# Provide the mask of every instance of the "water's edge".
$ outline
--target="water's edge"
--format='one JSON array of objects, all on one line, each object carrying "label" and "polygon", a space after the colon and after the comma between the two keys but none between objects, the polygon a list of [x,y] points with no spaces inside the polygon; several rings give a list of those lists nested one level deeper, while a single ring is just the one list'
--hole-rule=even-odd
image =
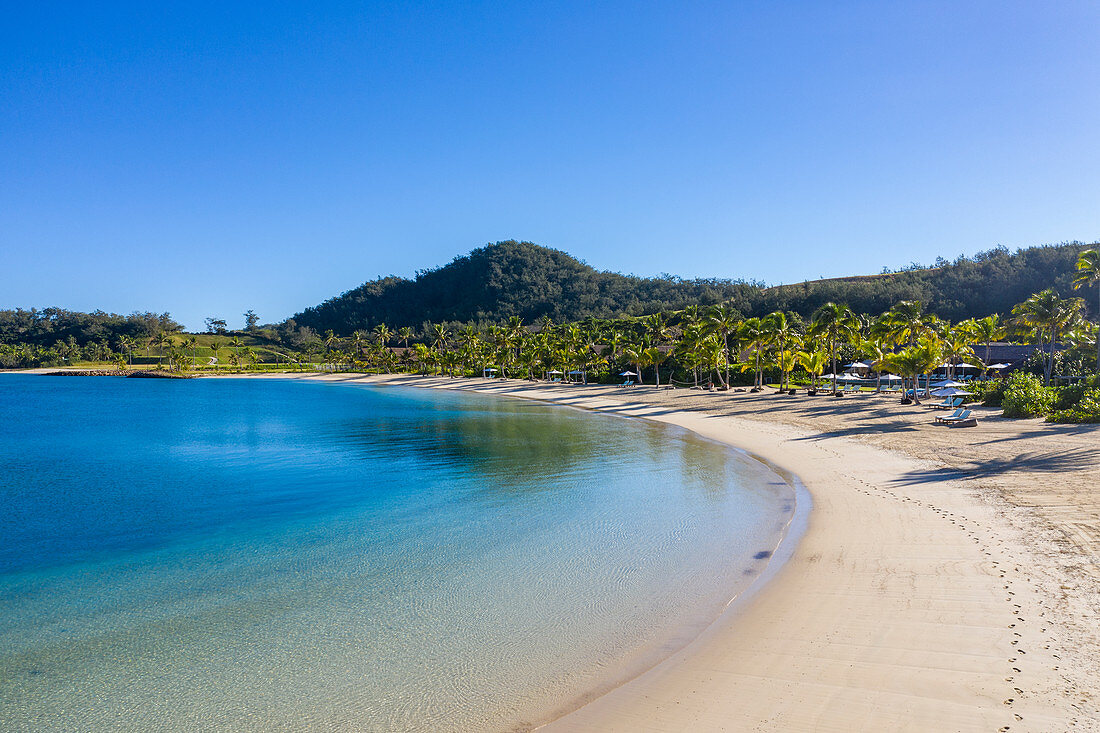
[{"label": "water's edge", "polygon": [[[357,384],[379,388],[398,388],[435,389],[519,400],[589,413],[609,415],[628,420],[639,420],[687,431],[698,439],[758,462],[785,482],[793,492],[794,509],[760,573],[728,600],[718,615],[673,635],[675,642],[652,650],[633,663],[628,663],[599,685],[563,704],[557,705],[532,721],[524,721],[511,730],[538,730],[648,673],[703,637],[720,623],[734,622],[734,618],[767,584],[793,556],[799,542],[806,530],[812,505],[812,496],[799,477],[763,457],[737,445],[705,435],[665,414],[663,420],[641,415],[625,415],[616,410],[594,406],[567,404],[553,398],[482,390],[475,384],[421,384],[404,380],[398,385],[366,375],[357,378],[349,376],[341,381],[320,379],[309,382],[343,385]],[[299,376],[261,375],[262,379],[304,379]]]}]

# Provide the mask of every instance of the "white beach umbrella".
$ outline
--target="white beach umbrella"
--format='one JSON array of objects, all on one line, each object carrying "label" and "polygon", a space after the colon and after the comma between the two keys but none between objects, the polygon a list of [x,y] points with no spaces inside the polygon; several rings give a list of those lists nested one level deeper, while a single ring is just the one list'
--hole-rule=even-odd
[{"label": "white beach umbrella", "polygon": [[998,370],[1007,368],[1011,366],[1011,364],[998,363],[989,366],[988,369],[993,370]]},{"label": "white beach umbrella", "polygon": [[554,369],[549,371],[548,374],[563,374],[563,372],[559,370]]},{"label": "white beach umbrella", "polygon": [[630,371],[625,371],[621,373],[620,372],[620,376],[638,376],[636,372]]},{"label": "white beach umbrella", "polygon": [[979,369],[980,367],[965,362],[961,362],[953,365],[949,363],[944,363],[937,368],[942,369],[950,368],[952,366],[957,369]]},{"label": "white beach umbrella", "polygon": [[856,374],[847,373],[842,375],[837,379],[845,381],[862,381],[863,378]]},{"label": "white beach umbrella", "polygon": [[871,366],[870,364],[862,361],[858,361],[843,365],[846,368],[870,368]]},{"label": "white beach umbrella", "polygon": [[933,382],[930,386],[934,388],[942,388],[961,387],[966,386],[965,383],[952,380],[940,380],[942,381]]},{"label": "white beach umbrella", "polygon": [[971,395],[971,392],[953,387],[949,387],[945,388],[937,389],[929,393],[933,396],[938,397],[952,397],[962,395]]},{"label": "white beach umbrella", "polygon": [[884,382],[901,381],[904,379],[897,375],[890,374],[880,375],[879,379]]},{"label": "white beach umbrella", "polygon": [[826,380],[831,380],[835,378],[842,378],[841,376],[833,373],[829,373],[819,377],[819,379]]}]

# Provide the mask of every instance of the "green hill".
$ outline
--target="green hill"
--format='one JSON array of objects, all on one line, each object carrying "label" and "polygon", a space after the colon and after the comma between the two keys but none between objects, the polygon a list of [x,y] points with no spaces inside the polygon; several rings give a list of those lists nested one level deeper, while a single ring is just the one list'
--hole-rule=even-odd
[{"label": "green hill", "polygon": [[[598,271],[568,254],[526,242],[508,241],[487,245],[438,268],[419,272],[414,279],[387,277],[374,280],[293,316],[296,325],[345,334],[385,323],[392,328],[418,327],[427,322],[499,322],[516,315],[530,323],[546,315],[558,322],[589,318],[612,318],[678,310],[690,304],[709,305],[727,300],[746,316],[760,316],[776,310],[792,311],[807,316],[827,301],[847,303],[858,313],[880,314],[901,300],[921,300],[930,312],[952,321],[1008,311],[1036,291],[1053,286],[1065,297],[1074,294],[1070,285],[1076,256],[1087,245],[1076,243],[1034,247],[1013,252],[1001,247],[930,267],[915,266],[899,272],[828,279],[774,287],[734,280],[682,280],[674,277],[644,278]],[[1094,309],[1095,298],[1086,298],[1087,306]]]},{"label": "green hill", "polygon": [[[1033,247],[1012,252],[1002,247],[979,253],[971,258],[961,257],[953,262],[939,261],[934,267],[914,267],[906,270],[878,275],[835,278],[747,291],[733,302],[747,315],[762,315],[777,310],[793,311],[807,316],[826,301],[845,303],[858,313],[880,314],[901,300],[918,300],[924,303],[928,312],[953,321],[995,313],[1008,314],[1012,307],[1036,292],[1052,286],[1064,297],[1086,294],[1073,291],[1071,284],[1078,253],[1090,245],[1075,243]],[[1086,306],[1095,309],[1095,297],[1086,299]]]},{"label": "green hill", "polygon": [[385,323],[392,328],[419,327],[425,322],[498,322],[517,315],[530,323],[546,315],[558,322],[580,320],[589,317],[610,318],[681,309],[692,303],[708,305],[727,300],[755,286],[724,280],[683,280],[676,278],[643,278],[599,271],[565,253],[526,242],[507,241],[483,246],[440,268],[419,272],[414,279],[387,277],[374,280],[293,316],[295,323],[321,332],[330,329],[341,335]]}]

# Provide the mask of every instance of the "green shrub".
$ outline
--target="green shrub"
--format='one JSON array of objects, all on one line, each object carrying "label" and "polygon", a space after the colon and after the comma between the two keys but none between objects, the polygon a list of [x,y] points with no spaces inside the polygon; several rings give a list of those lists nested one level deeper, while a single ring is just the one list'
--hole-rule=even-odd
[{"label": "green shrub", "polygon": [[1085,391],[1079,401],[1069,407],[1055,411],[1047,418],[1047,422],[1064,423],[1095,423],[1100,422],[1100,389],[1093,388]]},{"label": "green shrub", "polygon": [[1018,372],[1009,377],[1005,385],[1002,402],[1003,416],[1021,418],[1042,416],[1048,414],[1052,409],[1055,399],[1055,391],[1043,386],[1038,377],[1028,373]]},{"label": "green shrub", "polygon": [[1005,386],[1005,380],[985,380],[987,381],[973,382],[966,386],[968,390],[974,393],[972,398],[967,400],[967,402],[979,402],[986,406],[1001,407]]},{"label": "green shrub", "polygon": [[1061,387],[1055,389],[1055,400],[1052,409],[1056,411],[1068,409],[1077,404],[1086,395],[1087,387],[1084,383]]}]

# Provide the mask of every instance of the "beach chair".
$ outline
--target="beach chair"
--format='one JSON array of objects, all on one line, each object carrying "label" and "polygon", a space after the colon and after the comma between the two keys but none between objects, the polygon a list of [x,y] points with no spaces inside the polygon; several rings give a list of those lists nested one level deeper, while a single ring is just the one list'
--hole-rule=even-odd
[{"label": "beach chair", "polygon": [[960,407],[963,402],[963,398],[961,397],[952,398],[948,397],[943,402],[932,405],[926,405],[924,406],[940,409],[952,409]]},{"label": "beach chair", "polygon": [[964,410],[960,406],[951,413],[947,413],[935,416],[935,422],[939,422],[943,419],[952,419],[956,418],[961,415]]},{"label": "beach chair", "polygon": [[621,388],[634,386],[634,381],[629,379],[625,381],[621,384],[616,386]]},{"label": "beach chair", "polygon": [[935,422],[948,425],[959,422],[971,420],[972,411],[963,409],[958,414],[954,414],[947,416],[937,416]]}]

